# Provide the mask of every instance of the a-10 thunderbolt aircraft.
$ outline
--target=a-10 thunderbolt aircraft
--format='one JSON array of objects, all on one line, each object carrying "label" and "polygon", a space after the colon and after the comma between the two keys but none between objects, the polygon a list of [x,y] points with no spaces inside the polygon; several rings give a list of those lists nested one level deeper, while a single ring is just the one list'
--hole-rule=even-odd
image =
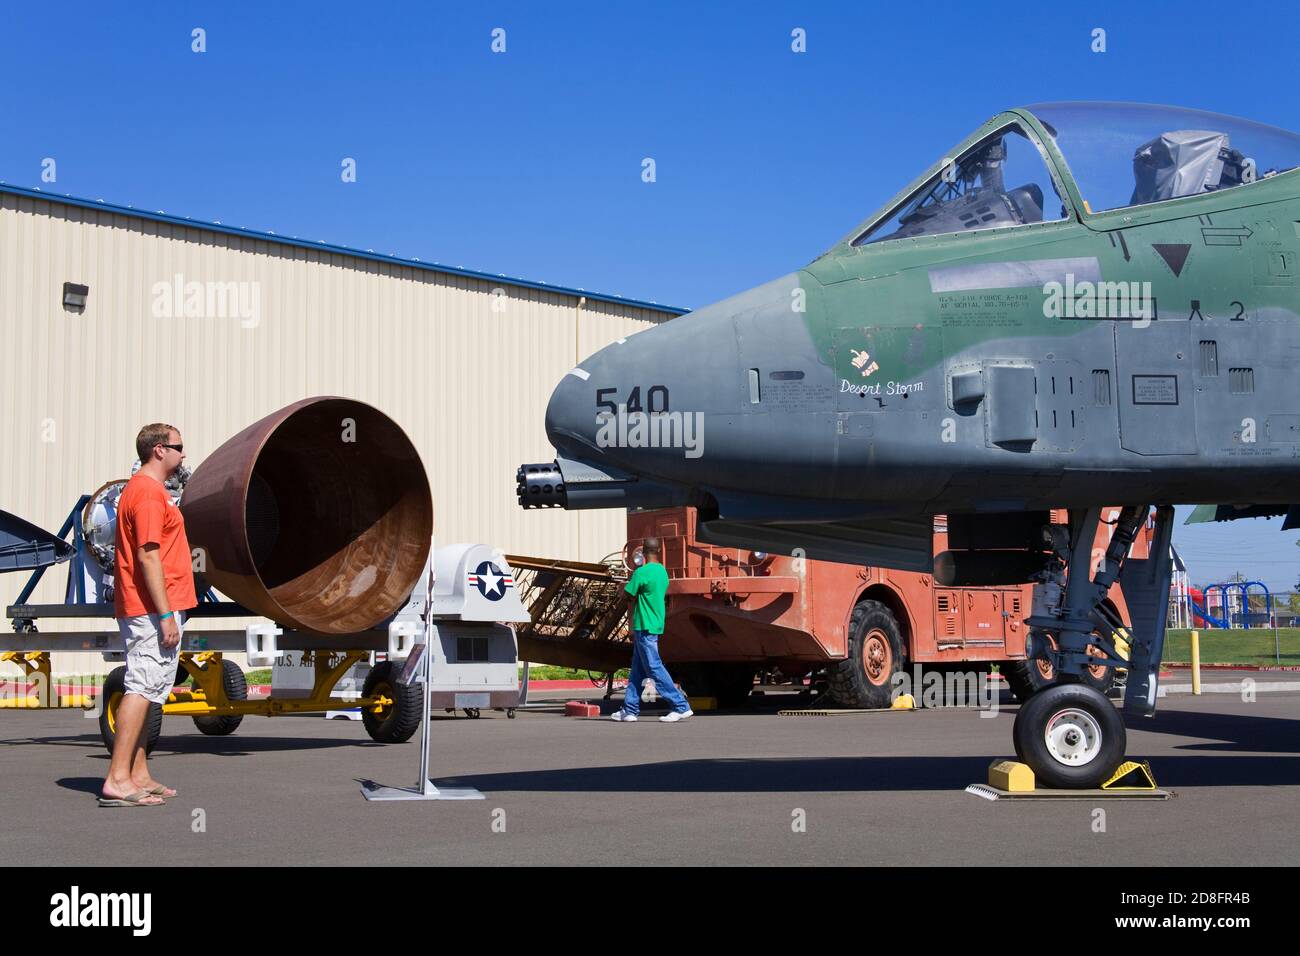
[{"label": "a-10 thunderbolt aircraft", "polygon": [[[830,250],[797,272],[621,340],[586,359],[556,386],[544,419],[557,459],[518,470],[520,505],[569,508],[696,506],[704,542],[933,573],[940,584],[1037,583],[1029,655],[1050,657],[1065,682],[1036,693],[1016,715],[1015,749],[1048,786],[1092,787],[1107,779],[1125,755],[1124,722],[1112,704],[1078,679],[1087,663],[1128,667],[1124,712],[1150,716],[1155,708],[1169,588],[1173,504],[1214,504],[1210,517],[1288,514],[1287,526],[1300,519],[1300,264],[1300,136],[1250,121],[1187,109],[1121,103],[1055,103],[1008,110],[986,122]],[[1127,662],[1115,651],[1118,626],[1101,601],[1117,578],[1130,610],[1133,642]],[[1129,558],[1130,544],[1154,507],[1154,540],[1149,559]],[[1103,505],[1122,505],[1104,553],[1092,553]],[[932,516],[947,514],[951,551],[932,556]],[[1068,508],[1068,525],[1050,524],[1051,508]]]}]

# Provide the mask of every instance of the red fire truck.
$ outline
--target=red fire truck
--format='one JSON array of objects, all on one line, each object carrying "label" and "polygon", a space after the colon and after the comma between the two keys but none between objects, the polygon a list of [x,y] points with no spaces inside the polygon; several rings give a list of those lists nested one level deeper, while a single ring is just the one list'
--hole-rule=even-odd
[{"label": "red fire truck", "polygon": [[[696,540],[696,513],[692,507],[629,512],[625,562],[632,567],[640,562],[639,548],[646,537],[659,536],[670,581],[666,623],[659,649],[674,675],[690,693],[715,696],[722,706],[735,706],[747,699],[758,671],[776,669],[788,678],[822,677],[831,704],[865,708],[889,706],[894,675],[915,664],[930,668],[988,669],[994,662],[1019,699],[1056,679],[1048,662],[1025,660],[1026,619],[1036,600],[1051,599],[1043,584],[943,587],[929,574],[843,564],[702,544]],[[1128,627],[1128,612],[1117,585],[1109,595],[1109,611]],[[1114,671],[1099,665],[1085,679],[1104,691],[1114,679]],[[947,520],[935,519],[934,546],[936,556],[948,549]],[[1133,557],[1145,557],[1150,541],[1150,528],[1135,541]],[[1107,544],[1110,528],[1103,524],[1093,553],[1096,562]],[[1065,512],[1055,512],[1052,520],[1063,523]]]}]

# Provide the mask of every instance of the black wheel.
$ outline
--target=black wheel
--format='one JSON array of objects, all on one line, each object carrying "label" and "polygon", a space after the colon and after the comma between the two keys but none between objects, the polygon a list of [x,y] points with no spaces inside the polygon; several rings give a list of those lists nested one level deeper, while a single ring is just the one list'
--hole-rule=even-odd
[{"label": "black wheel", "polygon": [[1093,688],[1105,696],[1114,685],[1116,668],[1097,665],[1086,668],[1082,676],[1068,675],[1061,675],[1061,683],[1080,683]]},{"label": "black wheel", "polygon": [[872,709],[889,707],[892,699],[892,678],[905,666],[906,654],[897,619],[887,606],[875,600],[866,599],[859,602],[853,611],[849,626],[848,656],[843,660],[834,662],[826,668],[828,701],[835,706]]},{"label": "black wheel", "polygon": [[[231,734],[238,728],[244,715],[202,715],[193,717],[193,721],[198,730],[205,735],[220,736]],[[233,701],[247,699],[247,681],[242,669],[232,661],[222,659],[222,678],[226,699]]]},{"label": "black wheel", "polygon": [[399,743],[408,741],[420,724],[423,696],[419,684],[399,685],[396,679],[404,662],[386,661],[376,665],[368,674],[363,687],[363,698],[381,695],[392,699],[393,703],[384,707],[377,715],[370,706],[363,706],[361,711],[363,724],[367,732],[373,740],[383,743]]},{"label": "black wheel", "polygon": [[[116,711],[125,691],[125,665],[112,670],[107,676],[101,689],[101,698],[102,704],[99,717],[99,728],[104,745],[111,755],[116,735]],[[150,703],[142,735],[145,742],[145,753],[152,753],[160,736],[163,716],[162,704]]]},{"label": "black wheel", "polygon": [[666,665],[686,697],[715,697],[720,708],[733,709],[745,707],[753,687],[756,665],[748,662],[692,662],[680,664],[675,663]]},{"label": "black wheel", "polygon": [[664,663],[681,689],[688,697],[695,696],[708,696],[712,690],[706,678],[706,665],[698,663]]},{"label": "black wheel", "polygon": [[1041,658],[1003,661],[1000,665],[1000,671],[1017,702],[1025,703],[1037,692],[1051,686],[1056,682],[1054,669],[1049,661]]},{"label": "black wheel", "polygon": [[[1113,686],[1116,669],[1098,665],[1087,668],[1082,677],[1062,674],[1058,676],[1052,663],[1044,657],[1026,660],[1006,661],[1001,663],[1000,672],[1005,676],[1009,688],[1019,703],[1024,703],[1036,692],[1059,683],[1082,683],[1097,690],[1104,695]],[[1057,645],[1053,635],[1042,635],[1045,642],[1055,649]],[[1100,650],[1090,648],[1090,653],[1102,654]]]},{"label": "black wheel", "polygon": [[1089,685],[1067,682],[1049,687],[1032,696],[1020,709],[1012,729],[1017,754],[1034,772],[1037,783],[1049,788],[1082,789],[1096,788],[1110,776],[1123,759],[1126,751],[1126,732],[1121,715],[1106,697]]},{"label": "black wheel", "polygon": [[506,714],[509,719],[516,719],[516,708],[506,708]]},{"label": "black wheel", "polygon": [[464,710],[466,717],[473,719],[478,719],[481,715],[480,709],[475,707],[476,708],[465,708]]},{"label": "black wheel", "polygon": [[718,706],[725,709],[738,709],[746,706],[753,688],[756,669],[752,663],[716,663],[705,666],[705,679],[709,689],[709,694],[717,699]]}]

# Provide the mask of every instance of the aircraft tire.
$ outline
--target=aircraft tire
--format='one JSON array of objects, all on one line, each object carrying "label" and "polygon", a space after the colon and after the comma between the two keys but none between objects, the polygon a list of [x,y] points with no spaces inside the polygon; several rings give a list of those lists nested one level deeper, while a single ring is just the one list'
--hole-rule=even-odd
[{"label": "aircraft tire", "polygon": [[[194,724],[201,733],[212,736],[222,736],[231,734],[241,725],[243,714],[235,715],[201,715],[193,717]],[[241,668],[232,661],[222,659],[222,677],[226,698],[231,701],[246,700],[248,692],[246,678]]]},{"label": "aircraft tire", "polygon": [[[99,726],[102,740],[107,750],[112,754],[115,738],[116,709],[125,691],[125,666],[119,666],[108,674],[102,686],[100,699],[102,703],[99,716]],[[143,734],[146,754],[152,753],[160,736],[163,717],[162,704],[151,703],[147,712]]]},{"label": "aircraft tire", "polygon": [[369,697],[379,694],[392,698],[395,702],[376,715],[370,707],[362,707],[362,723],[372,740],[383,743],[399,743],[408,741],[420,724],[423,694],[419,684],[401,685],[396,682],[403,662],[387,661],[378,664],[370,670],[363,687],[363,697]]},{"label": "aircraft tire", "polygon": [[891,704],[893,675],[905,667],[906,655],[899,625],[892,611],[880,601],[865,598],[855,606],[849,624],[848,655],[827,667],[827,697],[835,706],[868,709],[888,708]]},{"label": "aircraft tire", "polygon": [[1017,756],[1034,771],[1037,784],[1046,788],[1077,789],[1096,788],[1109,777],[1124,758],[1126,750],[1126,733],[1122,715],[1104,695],[1086,684],[1068,683],[1051,686],[1033,695],[1018,711],[1013,728],[1013,738]]}]

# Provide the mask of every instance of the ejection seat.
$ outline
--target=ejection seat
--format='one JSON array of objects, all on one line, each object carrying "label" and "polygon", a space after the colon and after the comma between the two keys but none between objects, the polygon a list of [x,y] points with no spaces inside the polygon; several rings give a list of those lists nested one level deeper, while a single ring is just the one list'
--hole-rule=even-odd
[{"label": "ejection seat", "polygon": [[1164,133],[1139,147],[1134,154],[1133,165],[1136,186],[1129,204],[1138,205],[1189,196],[1242,184],[1247,164],[1244,155],[1230,146],[1228,134],[1201,130],[1178,130]]}]

